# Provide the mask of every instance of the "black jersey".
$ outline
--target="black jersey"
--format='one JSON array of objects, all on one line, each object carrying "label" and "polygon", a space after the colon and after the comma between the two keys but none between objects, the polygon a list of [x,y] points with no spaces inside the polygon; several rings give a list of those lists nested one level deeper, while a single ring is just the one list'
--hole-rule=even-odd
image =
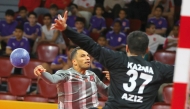
[{"label": "black jersey", "polygon": [[88,36],[81,34],[79,34],[71,29],[72,28],[67,27],[67,28],[64,32],[66,36],[76,44],[85,50],[97,60],[105,67],[110,71],[110,80],[109,93],[108,100],[103,108],[104,109],[151,109],[151,105],[152,106],[157,95],[157,92],[161,84],[165,82],[172,82],[174,69],[174,66],[166,65],[159,62],[150,62],[146,61],[141,57],[143,56],[131,56],[129,57],[125,54],[121,52],[118,52],[110,50],[106,48],[102,47],[95,42]]}]

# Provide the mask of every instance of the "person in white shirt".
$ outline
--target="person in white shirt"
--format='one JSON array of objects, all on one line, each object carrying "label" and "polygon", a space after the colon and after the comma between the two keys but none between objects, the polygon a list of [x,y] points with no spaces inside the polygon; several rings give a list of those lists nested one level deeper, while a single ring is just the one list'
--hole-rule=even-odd
[{"label": "person in white shirt", "polygon": [[179,30],[179,26],[178,25],[174,25],[174,26],[171,32],[173,34],[171,34],[166,38],[174,40],[173,42],[167,44],[166,51],[176,51],[178,40]]},{"label": "person in white shirt", "polygon": [[62,33],[59,31],[50,29],[50,28],[52,24],[52,18],[50,14],[45,14],[43,19],[44,23],[44,25],[42,27],[42,37],[38,39],[35,43],[35,49],[33,49],[33,53],[37,52],[36,51],[36,48],[39,43],[46,43],[53,44],[57,44],[57,47],[58,45],[60,51],[59,52],[61,55],[62,53],[62,51],[65,50],[66,47],[65,42],[62,36]]},{"label": "person in white shirt", "polygon": [[156,52],[159,45],[163,45],[164,50],[170,42],[171,43],[176,42],[176,40],[170,38],[166,38],[160,35],[156,34],[155,33],[156,28],[155,30],[155,24],[150,22],[148,24],[147,22],[146,29],[146,33],[149,39],[149,50],[152,55]]},{"label": "person in white shirt", "polygon": [[92,13],[94,9],[96,2],[95,0],[74,0],[73,3],[74,5],[75,3],[78,7],[79,12],[86,20],[86,26],[88,27],[89,26],[89,22],[92,15]]}]

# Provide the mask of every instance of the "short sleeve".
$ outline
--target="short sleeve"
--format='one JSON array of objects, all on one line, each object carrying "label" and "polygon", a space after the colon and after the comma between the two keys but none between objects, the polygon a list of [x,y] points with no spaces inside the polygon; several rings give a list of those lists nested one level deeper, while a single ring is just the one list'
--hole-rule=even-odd
[{"label": "short sleeve", "polygon": [[162,28],[163,29],[167,29],[167,24],[168,26],[166,19],[163,19]]},{"label": "short sleeve", "polygon": [[159,44],[165,44],[166,38],[163,37],[159,35],[157,35],[157,37]]},{"label": "short sleeve", "polygon": [[122,43],[122,45],[126,45],[126,36],[123,36]]},{"label": "short sleeve", "polygon": [[94,7],[95,5],[95,0],[88,0],[90,1],[89,5],[90,3],[89,7]]},{"label": "short sleeve", "polygon": [[106,23],[104,17],[102,20],[101,29],[104,28],[106,28]]},{"label": "short sleeve", "polygon": [[28,39],[25,39],[24,45],[24,49],[28,51],[29,53],[30,51],[30,45]]},{"label": "short sleeve", "polygon": [[130,24],[128,20],[125,21],[126,23],[125,29],[129,29],[130,28]]},{"label": "short sleeve", "polygon": [[109,31],[106,35],[106,39],[109,41],[110,40],[110,36]]},{"label": "short sleeve", "polygon": [[38,30],[37,35],[40,36],[41,36],[41,27],[40,25],[37,29],[38,29],[37,32]]},{"label": "short sleeve", "polygon": [[6,47],[11,49],[12,50],[13,49],[12,45],[12,41],[13,40],[9,39]]},{"label": "short sleeve", "polygon": [[59,56],[57,56],[53,61],[51,64],[58,64],[58,62]]}]

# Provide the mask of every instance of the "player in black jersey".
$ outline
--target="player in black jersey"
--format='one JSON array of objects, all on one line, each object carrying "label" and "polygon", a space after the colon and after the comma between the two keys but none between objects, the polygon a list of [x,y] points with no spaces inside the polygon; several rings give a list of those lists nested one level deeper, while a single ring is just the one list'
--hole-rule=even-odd
[{"label": "player in black jersey", "polygon": [[103,47],[99,45],[88,36],[74,32],[71,28],[67,26],[66,21],[67,17],[67,13],[66,11],[63,19],[59,14],[57,21],[56,19],[56,24],[52,25],[52,29],[57,29],[64,32],[65,35],[76,44],[85,50],[97,60],[105,67],[110,71],[110,80],[109,93],[108,100],[103,108],[104,109],[151,109],[152,106],[157,95],[157,92],[161,84],[167,82],[172,82],[173,78],[174,70],[174,66],[163,64],[159,62],[149,62],[144,60],[143,57],[148,50],[148,45],[149,41],[147,35],[144,33],[139,31],[135,31],[129,34],[127,38],[127,43],[126,47],[127,55],[121,52],[113,51]]}]

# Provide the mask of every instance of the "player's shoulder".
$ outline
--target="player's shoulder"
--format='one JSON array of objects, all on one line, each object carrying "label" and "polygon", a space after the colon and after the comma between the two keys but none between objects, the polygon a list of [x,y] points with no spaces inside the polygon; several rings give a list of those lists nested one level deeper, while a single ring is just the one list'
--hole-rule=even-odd
[{"label": "player's shoulder", "polygon": [[66,69],[68,70],[57,70],[55,74],[58,75],[67,74],[68,73],[70,69]]}]

